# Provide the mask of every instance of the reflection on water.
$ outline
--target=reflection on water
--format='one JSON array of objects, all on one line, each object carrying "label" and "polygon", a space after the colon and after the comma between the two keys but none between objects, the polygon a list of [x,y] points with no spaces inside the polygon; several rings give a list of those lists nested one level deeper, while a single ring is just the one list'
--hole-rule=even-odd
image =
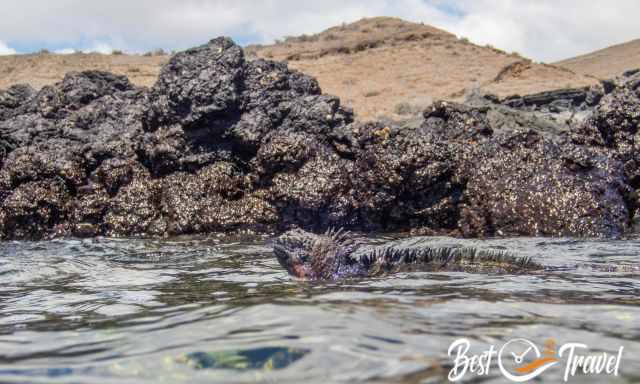
[{"label": "reflection on water", "polygon": [[[183,239],[169,241],[93,239],[0,243],[0,382],[111,383],[240,382],[385,382],[412,383],[445,381],[452,363],[447,356],[448,347],[456,338],[467,337],[479,350],[519,337],[541,342],[552,337],[560,344],[575,340],[588,345],[595,351],[615,353],[621,345],[625,347],[620,378],[606,377],[606,382],[631,382],[640,380],[640,284],[639,275],[582,270],[536,275],[509,276],[454,273],[406,273],[381,278],[310,284],[293,280],[280,268],[263,238],[235,241]],[[582,241],[567,239],[507,239],[486,241],[465,241],[470,245],[509,250],[548,265],[584,263],[640,263],[640,241]],[[541,375],[541,382],[559,382],[560,370]],[[482,382],[506,382],[495,368]],[[604,382],[601,376],[576,377],[581,382]],[[452,239],[433,239],[438,243],[460,242]]]},{"label": "reflection on water", "polygon": [[269,371],[285,368],[309,353],[307,350],[283,347],[268,347],[255,349],[232,351],[208,352],[193,352],[179,357],[177,361],[187,364],[196,369],[222,369],[245,370],[262,370]]}]

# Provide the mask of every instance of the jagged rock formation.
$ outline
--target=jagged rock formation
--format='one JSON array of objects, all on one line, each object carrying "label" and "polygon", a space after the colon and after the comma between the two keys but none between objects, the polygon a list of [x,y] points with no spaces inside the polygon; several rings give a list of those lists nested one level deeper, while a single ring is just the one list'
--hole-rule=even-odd
[{"label": "jagged rock formation", "polygon": [[178,54],[164,67],[155,86],[149,89],[133,87],[126,78],[102,72],[69,73],[62,82],[38,91],[20,85],[0,92],[0,236],[5,239],[30,239],[64,235],[159,236],[245,229],[259,231],[280,230],[295,226],[318,230],[335,225],[361,230],[409,230],[465,236],[538,235],[617,236],[628,230],[637,211],[640,159],[637,151],[640,77],[635,74],[593,89],[559,93],[504,101],[481,96],[465,105],[437,102],[425,111],[425,121],[418,129],[400,129],[378,123],[358,124],[335,96],[323,95],[315,79],[288,69],[285,64],[261,60],[245,61],[242,50],[227,38],[218,38],[203,46]]}]

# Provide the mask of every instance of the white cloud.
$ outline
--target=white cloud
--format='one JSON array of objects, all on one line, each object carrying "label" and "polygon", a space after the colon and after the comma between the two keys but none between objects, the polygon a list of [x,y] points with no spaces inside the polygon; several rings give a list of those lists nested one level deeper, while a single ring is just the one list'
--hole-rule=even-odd
[{"label": "white cloud", "polygon": [[114,50],[114,48],[110,45],[106,43],[95,42],[90,48],[86,49],[83,50],[84,53],[95,53],[108,54],[112,54]]},{"label": "white cloud", "polygon": [[9,55],[16,54],[16,51],[10,47],[5,44],[4,42],[0,41],[0,55]]},{"label": "white cloud", "polygon": [[70,48],[62,48],[64,49],[59,49],[54,51],[54,53],[63,55],[74,54],[76,51],[76,49]]},{"label": "white cloud", "polygon": [[636,0],[618,0],[609,2],[574,0],[476,0],[472,1],[460,0],[450,1],[467,14],[463,17],[448,25],[451,31],[469,37],[475,42],[492,45],[511,51],[517,51],[535,59],[543,61],[553,61],[570,57],[634,39],[640,38],[640,25],[632,15],[640,14],[640,2]]},{"label": "white cloud", "polygon": [[115,50],[110,44],[98,42],[94,42],[89,48],[80,49],[74,48],[65,48],[54,50],[54,53],[59,54],[65,55],[72,54],[80,52],[85,53],[93,53],[108,54],[112,54]]},{"label": "white cloud", "polygon": [[640,14],[640,2],[636,0],[618,0],[609,3],[572,0],[328,0],[312,2],[293,0],[133,0],[88,1],[84,0],[21,0],[20,2],[0,1],[0,14],[4,15],[0,28],[0,36],[12,42],[20,42],[21,47],[33,42],[50,46],[75,46],[84,50],[100,42],[107,48],[138,52],[159,48],[180,49],[202,43],[213,37],[221,35],[244,37],[250,42],[269,42],[282,36],[318,32],[328,27],[366,17],[383,15],[396,16],[437,26],[480,43],[490,43],[497,47],[510,51],[518,51],[537,60],[551,61],[575,55],[640,37],[640,29],[633,15]]}]

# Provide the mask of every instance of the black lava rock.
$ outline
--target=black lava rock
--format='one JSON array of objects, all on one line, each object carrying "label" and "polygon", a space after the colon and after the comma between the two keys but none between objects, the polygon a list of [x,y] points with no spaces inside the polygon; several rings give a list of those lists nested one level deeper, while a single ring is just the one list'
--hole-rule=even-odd
[{"label": "black lava rock", "polygon": [[338,98],[322,94],[315,79],[287,68],[285,64],[262,60],[246,61],[242,49],[226,38],[218,38],[202,46],[175,55],[162,70],[157,83],[150,89],[133,87],[126,78],[98,71],[67,74],[62,82],[36,91],[25,85],[0,91],[0,239],[37,239],[55,236],[158,236],[240,230],[275,231],[297,226],[318,231],[336,225],[364,231],[411,230],[422,233],[475,237],[501,235],[618,236],[629,230],[639,206],[640,156],[637,149],[640,100],[638,73],[583,90],[564,90],[503,100],[486,96],[463,104],[436,102],[424,112],[425,121],[419,128],[400,128],[379,123],[354,123],[352,111],[341,106]]}]

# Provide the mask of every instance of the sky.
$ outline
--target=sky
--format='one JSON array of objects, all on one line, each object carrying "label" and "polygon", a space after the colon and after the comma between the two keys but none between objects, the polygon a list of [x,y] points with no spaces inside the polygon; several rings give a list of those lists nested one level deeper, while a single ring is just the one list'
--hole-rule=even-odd
[{"label": "sky", "polygon": [[575,56],[640,37],[640,25],[636,17],[640,12],[640,0],[342,0],[303,1],[297,0],[25,0],[15,1],[1,0],[0,5],[0,54],[28,53],[44,49],[54,52],[69,53],[75,50],[108,53],[115,49],[133,53],[140,53],[160,48],[167,50],[180,50],[201,44],[216,36],[231,36],[238,44],[269,43],[284,36],[317,33],[329,27],[373,16],[394,16],[439,27],[479,44],[490,44],[510,52],[514,51],[541,62],[551,62]]}]

